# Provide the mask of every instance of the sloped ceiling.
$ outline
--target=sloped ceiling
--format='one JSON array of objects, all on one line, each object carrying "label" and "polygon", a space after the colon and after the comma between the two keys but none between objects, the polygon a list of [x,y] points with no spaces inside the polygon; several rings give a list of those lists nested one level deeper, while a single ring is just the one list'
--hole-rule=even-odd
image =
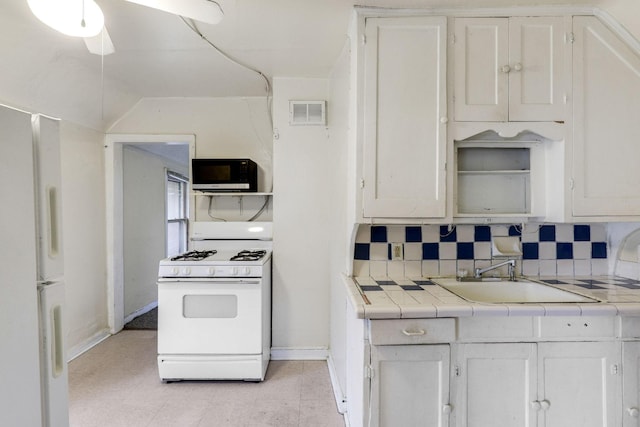
[{"label": "sloped ceiling", "polygon": [[[196,35],[179,17],[121,0],[96,0],[104,11],[107,27],[117,52],[104,58],[88,53],[82,39],[75,39],[59,34],[45,26],[32,15],[25,0],[0,0],[0,102],[62,118],[103,132],[144,97],[198,97],[265,96],[265,82],[257,75],[229,61]],[[357,2],[350,0],[218,0],[226,15],[219,25],[198,24],[198,28],[207,38],[232,57],[262,72],[269,77],[326,77],[344,46],[354,3],[367,6],[405,8],[527,6],[545,4],[570,4],[570,0],[526,1],[522,0],[368,0]],[[613,10],[622,11],[631,0],[590,1],[591,5],[610,4]]]}]

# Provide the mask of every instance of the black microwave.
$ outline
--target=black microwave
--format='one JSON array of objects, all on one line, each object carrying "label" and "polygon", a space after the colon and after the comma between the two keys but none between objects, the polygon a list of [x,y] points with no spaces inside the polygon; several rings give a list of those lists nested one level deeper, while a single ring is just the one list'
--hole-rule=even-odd
[{"label": "black microwave", "polygon": [[257,172],[258,168],[256,163],[249,159],[192,159],[192,189],[201,191],[222,192],[257,192]]}]

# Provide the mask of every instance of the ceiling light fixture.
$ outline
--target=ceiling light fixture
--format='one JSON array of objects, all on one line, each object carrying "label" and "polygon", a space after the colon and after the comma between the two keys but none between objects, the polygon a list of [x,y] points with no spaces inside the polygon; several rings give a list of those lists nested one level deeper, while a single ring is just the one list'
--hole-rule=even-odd
[{"label": "ceiling light fixture", "polygon": [[63,34],[75,37],[93,37],[100,33],[104,25],[104,16],[99,6],[92,0],[28,0],[28,4],[33,14],[41,21],[48,26]]},{"label": "ceiling light fixture", "polygon": [[210,24],[218,24],[222,19],[224,14],[220,6],[217,2],[210,0],[126,0],[130,2],[156,9],[202,22]]}]

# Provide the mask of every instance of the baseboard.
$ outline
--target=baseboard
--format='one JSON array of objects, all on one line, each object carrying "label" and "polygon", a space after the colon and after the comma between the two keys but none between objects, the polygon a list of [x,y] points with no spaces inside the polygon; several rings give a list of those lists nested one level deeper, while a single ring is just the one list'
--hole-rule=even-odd
[{"label": "baseboard", "polygon": [[324,347],[312,348],[283,348],[271,347],[271,360],[327,360],[329,353],[328,349]]},{"label": "baseboard", "polygon": [[156,301],[155,301],[135,311],[129,315],[124,318],[124,320],[123,324],[125,324],[138,317],[154,309],[158,306],[158,302]]},{"label": "baseboard", "polygon": [[91,337],[84,341],[67,350],[67,358],[69,362],[78,357],[98,344],[103,341],[111,335],[108,329],[104,329]]},{"label": "baseboard", "polygon": [[338,411],[341,414],[345,415],[347,408],[347,403],[346,398],[340,386],[337,373],[335,367],[331,354],[329,354],[327,361],[330,377]]}]

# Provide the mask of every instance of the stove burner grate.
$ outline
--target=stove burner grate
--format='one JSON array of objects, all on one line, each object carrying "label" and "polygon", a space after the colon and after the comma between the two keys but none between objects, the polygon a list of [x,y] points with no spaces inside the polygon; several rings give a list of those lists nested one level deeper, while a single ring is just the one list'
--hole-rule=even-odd
[{"label": "stove burner grate", "polygon": [[198,261],[204,259],[217,253],[217,250],[213,250],[199,251],[194,250],[194,251],[187,252],[183,254],[178,255],[171,258],[171,261]]},{"label": "stove burner grate", "polygon": [[242,250],[235,255],[230,258],[230,261],[256,261],[261,259],[266,254],[266,250]]}]

